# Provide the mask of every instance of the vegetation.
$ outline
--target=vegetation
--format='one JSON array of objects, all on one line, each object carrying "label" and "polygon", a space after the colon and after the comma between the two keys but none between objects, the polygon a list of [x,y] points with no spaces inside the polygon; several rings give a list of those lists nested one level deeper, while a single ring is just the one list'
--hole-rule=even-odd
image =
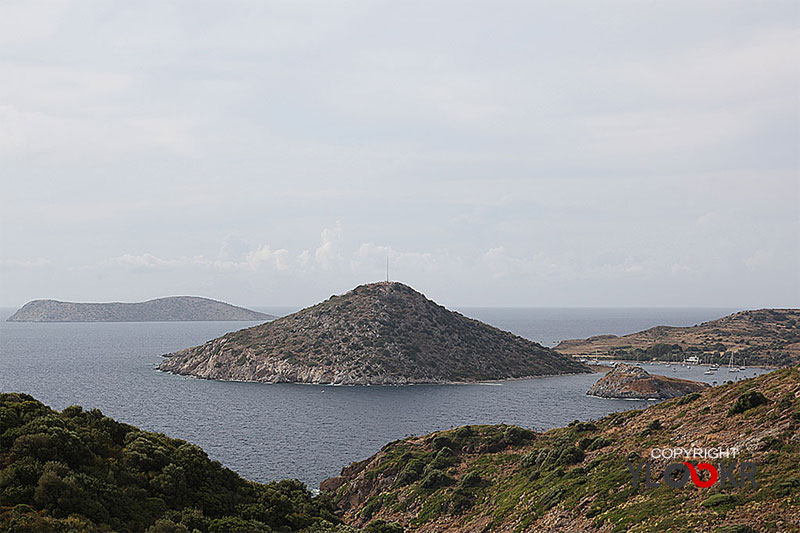
[{"label": "vegetation", "polygon": [[731,415],[738,414],[762,405],[769,403],[769,401],[761,392],[755,391],[749,391],[740,396],[729,412]]},{"label": "vegetation", "polygon": [[[675,398],[645,409],[620,412],[592,422],[576,422],[540,434],[509,426],[470,426],[402,440],[386,446],[375,456],[347,470],[346,474],[322,484],[343,510],[345,520],[353,526],[368,523],[357,515],[364,504],[378,498],[385,503],[369,518],[393,521],[430,531],[533,531],[541,529],[623,531],[641,532],[654,531],[800,531],[800,477],[796,471],[800,460],[800,397],[800,366],[776,371],[757,378],[712,388],[689,398]],[[651,448],[695,445],[707,447],[736,445],[745,437],[750,443],[737,459],[756,463],[758,486],[697,488],[690,482],[684,489],[634,487],[626,462],[643,462]],[[435,470],[443,482],[431,483],[422,472],[428,472],[444,449],[451,464]],[[727,415],[737,404],[746,408],[746,416]],[[514,436],[520,434],[531,436],[520,443]],[[403,477],[405,483],[392,483]],[[660,466],[652,475],[660,475]]]},{"label": "vegetation", "polygon": [[257,532],[282,531],[333,531],[340,522],[328,497],[314,497],[298,480],[288,480],[265,484],[250,482],[208,458],[202,449],[187,442],[148,432],[115,421],[95,409],[86,411],[75,405],[58,413],[28,395],[12,393],[0,395],[0,531],[62,531],[85,532],[101,531],[200,532],[244,531]]}]

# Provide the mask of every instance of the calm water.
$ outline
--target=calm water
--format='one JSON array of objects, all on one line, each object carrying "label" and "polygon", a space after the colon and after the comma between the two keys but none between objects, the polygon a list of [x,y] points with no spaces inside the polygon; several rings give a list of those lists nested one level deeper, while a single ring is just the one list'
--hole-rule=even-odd
[{"label": "calm water", "polygon": [[[264,481],[294,476],[314,487],[349,463],[370,456],[388,442],[402,437],[467,424],[506,422],[539,429],[561,426],[575,419],[593,419],[615,411],[642,406],[648,402],[598,399],[584,395],[600,374],[531,379],[497,384],[391,387],[348,387],[220,382],[188,378],[155,371],[161,354],[199,344],[222,334],[254,324],[240,322],[121,323],[64,323],[48,324],[3,322],[15,310],[2,308],[0,327],[0,391],[25,391],[58,410],[72,404],[99,409],[118,420],[193,442],[204,448],[210,455],[249,479]],[[477,308],[460,310],[465,314],[551,346],[558,340],[607,333],[623,334],[659,324],[690,325],[730,313],[729,309],[519,309]],[[658,364],[647,370],[700,380],[730,379],[724,368],[717,377],[702,375],[703,369],[679,367],[678,373]],[[754,369],[735,376],[754,374]]]}]

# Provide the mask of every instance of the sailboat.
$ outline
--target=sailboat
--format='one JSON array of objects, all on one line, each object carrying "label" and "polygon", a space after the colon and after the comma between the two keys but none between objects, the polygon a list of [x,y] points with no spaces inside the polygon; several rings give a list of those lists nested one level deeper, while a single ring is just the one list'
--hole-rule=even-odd
[{"label": "sailboat", "polygon": [[733,352],[731,352],[729,360],[728,372],[739,372],[739,368],[734,366],[733,365]]}]

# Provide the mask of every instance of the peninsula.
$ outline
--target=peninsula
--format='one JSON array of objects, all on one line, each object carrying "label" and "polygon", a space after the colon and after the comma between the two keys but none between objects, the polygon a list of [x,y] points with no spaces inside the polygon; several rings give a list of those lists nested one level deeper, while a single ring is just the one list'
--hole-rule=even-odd
[{"label": "peninsula", "polygon": [[[704,531],[718,533],[753,533],[757,531],[797,531],[800,527],[800,479],[797,468],[800,457],[800,367],[794,366],[743,381],[710,388],[643,409],[613,413],[597,421],[580,421],[544,432],[507,425],[473,425],[390,442],[371,457],[344,467],[340,476],[323,481],[321,488],[341,511],[345,523],[356,528],[393,522],[418,533],[529,531],[565,532],[603,532]],[[679,490],[664,485],[663,472],[669,463],[681,463],[682,457],[653,459],[649,450],[656,449],[738,449],[736,459],[709,459],[722,472],[724,462],[733,473],[728,479],[721,475],[712,488],[698,489],[684,472],[686,486]],[[645,469],[658,488],[644,485]]]},{"label": "peninsula", "polygon": [[192,296],[174,296],[133,303],[114,302],[106,303],[87,303],[65,302],[53,300],[35,300],[27,303],[6,320],[10,322],[139,322],[162,321],[258,321],[273,320],[275,316],[254,311],[222,302],[205,298]]},{"label": "peninsula", "polygon": [[352,385],[468,382],[560,374],[591,372],[586,365],[531,341],[446,309],[406,285],[395,282],[383,282],[359,286],[349,292],[269,323],[230,333],[199,346],[168,354],[159,370],[211,379],[269,382],[293,382]]},{"label": "peninsula", "polygon": [[693,357],[698,361],[709,363],[755,364],[774,366],[785,366],[800,363],[800,309],[762,309],[743,311],[690,327],[657,326],[640,332],[622,336],[610,335],[601,335],[584,339],[564,340],[554,348],[561,353],[573,356],[603,357],[621,359],[679,361]]}]

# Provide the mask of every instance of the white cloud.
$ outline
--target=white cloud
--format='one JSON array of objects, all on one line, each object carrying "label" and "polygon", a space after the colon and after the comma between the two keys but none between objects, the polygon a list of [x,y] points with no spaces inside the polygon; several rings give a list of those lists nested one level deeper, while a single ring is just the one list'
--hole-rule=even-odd
[{"label": "white cloud", "polygon": [[326,228],[322,230],[321,235],[322,243],[315,251],[315,258],[316,262],[321,268],[326,270],[338,265],[342,260],[342,256],[339,250],[339,247],[342,236],[342,232],[341,223],[337,221],[336,225],[332,228]]},{"label": "white cloud", "polygon": [[25,269],[32,268],[39,268],[51,265],[51,261],[48,259],[39,257],[34,259],[0,259],[0,267],[5,268],[21,268]]}]

